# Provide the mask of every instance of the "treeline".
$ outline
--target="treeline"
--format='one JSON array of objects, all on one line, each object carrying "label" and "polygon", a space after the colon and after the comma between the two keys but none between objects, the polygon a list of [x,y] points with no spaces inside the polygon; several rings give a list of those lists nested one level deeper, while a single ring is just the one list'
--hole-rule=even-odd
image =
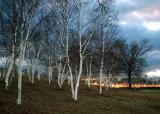
[{"label": "treeline", "polygon": [[[32,84],[34,84],[35,74],[37,74],[37,77],[40,81],[42,67],[40,68],[41,65],[46,66],[48,71],[47,76],[50,84],[53,78],[53,74],[57,74],[56,75],[60,89],[66,79],[71,88],[72,97],[76,102],[81,76],[86,75],[89,79],[94,74],[98,74],[100,87],[99,92],[102,95],[102,83],[105,83],[108,88],[112,80],[113,76],[119,73],[126,73],[128,76],[129,87],[131,87],[131,82],[132,76],[141,74],[146,63],[144,56],[151,48],[147,40],[144,40],[139,42],[135,41],[128,43],[119,37],[118,20],[118,15],[114,5],[114,0],[42,0],[0,0],[0,38],[2,54],[1,55],[3,66],[2,68],[1,79],[5,85],[6,91],[10,85],[10,83],[15,76],[18,76],[18,93],[17,104],[21,105],[22,77],[25,73],[24,71],[27,70],[27,75]],[[88,80],[88,87],[90,87],[90,80]]]}]

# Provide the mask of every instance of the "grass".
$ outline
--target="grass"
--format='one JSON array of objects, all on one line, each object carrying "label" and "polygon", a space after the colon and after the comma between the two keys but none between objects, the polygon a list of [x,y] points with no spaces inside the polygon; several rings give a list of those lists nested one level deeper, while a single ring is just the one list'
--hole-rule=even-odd
[{"label": "grass", "polygon": [[109,96],[105,90],[102,95],[98,95],[98,88],[94,87],[93,87],[89,90],[88,90],[86,85],[81,84],[80,86],[79,93],[79,100],[75,103],[71,98],[71,94],[70,87],[66,84],[64,85],[62,89],[59,89],[56,82],[54,82],[50,85],[49,85],[47,80],[37,81],[36,80],[34,85],[33,85],[25,78],[23,80],[22,103],[21,107],[16,105],[17,89],[17,83],[18,82],[14,81],[8,92],[4,91],[4,89],[1,84],[0,87],[0,114],[144,114],[142,113],[149,114],[160,114],[160,89],[138,89],[134,90],[122,89],[113,89],[111,90]]}]

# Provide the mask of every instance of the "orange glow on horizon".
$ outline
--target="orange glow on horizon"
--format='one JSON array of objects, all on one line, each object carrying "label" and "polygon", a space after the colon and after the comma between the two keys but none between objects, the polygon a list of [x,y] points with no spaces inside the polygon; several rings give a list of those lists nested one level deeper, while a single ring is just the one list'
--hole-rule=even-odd
[{"label": "orange glow on horizon", "polygon": [[[160,84],[132,84],[132,88],[146,88],[149,87],[147,88],[154,87],[160,87]],[[125,88],[129,87],[127,83],[112,83],[111,86],[113,88]],[[96,82],[90,84],[94,86],[98,86],[100,85]],[[103,82],[101,85],[102,86],[104,86]]]},{"label": "orange glow on horizon", "polygon": [[[132,88],[150,88],[155,87],[153,88],[157,87],[160,87],[160,84],[132,84]],[[128,83],[112,83],[110,87],[115,88],[125,88],[129,87]],[[91,79],[87,78],[85,78],[81,80],[86,81],[90,80],[90,85],[93,86],[99,86],[99,84],[97,80],[97,78],[89,78]],[[101,86],[105,86],[104,82],[103,84],[102,82]]]}]

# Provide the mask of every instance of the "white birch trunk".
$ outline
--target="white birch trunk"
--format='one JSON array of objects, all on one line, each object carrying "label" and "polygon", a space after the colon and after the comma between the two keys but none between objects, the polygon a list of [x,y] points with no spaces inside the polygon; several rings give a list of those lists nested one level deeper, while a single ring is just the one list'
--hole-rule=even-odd
[{"label": "white birch trunk", "polygon": [[31,78],[30,66],[31,66],[28,62],[28,64],[27,67],[28,65],[27,70],[27,74],[29,78],[29,81],[33,80]]},{"label": "white birch trunk", "polygon": [[100,82],[99,85],[100,83],[99,87],[100,85],[99,94],[102,94],[102,84],[103,74],[104,60],[104,50],[105,46],[104,48],[105,41],[105,37],[103,35],[102,44],[102,51],[101,55],[102,53],[101,61],[100,72],[100,76],[99,74],[100,78]]},{"label": "white birch trunk", "polygon": [[32,84],[34,84],[34,80],[35,72],[35,65],[33,65],[32,68],[32,74],[31,78]]},{"label": "white birch trunk", "polygon": [[80,61],[80,65],[79,68],[80,66],[79,70],[78,77],[75,88],[74,96],[74,100],[77,101],[78,99],[78,91],[80,82],[81,74],[82,76],[82,71],[83,59],[81,55]]},{"label": "white birch trunk", "polygon": [[52,79],[52,75],[53,71],[52,73],[52,67],[49,65],[48,71],[49,69],[48,73],[49,79],[49,84],[50,84]]},{"label": "white birch trunk", "polygon": [[[26,44],[23,45],[23,41],[21,44],[21,50],[20,54],[19,65],[18,78],[18,92],[17,105],[21,105],[21,101],[23,100],[21,98],[22,94],[21,96],[22,86],[22,77],[23,73],[22,68],[24,57],[26,49]],[[28,39],[28,36],[27,37]],[[24,41],[24,43],[25,43],[25,42]]]},{"label": "white birch trunk", "polygon": [[89,76],[88,80],[89,78],[88,82],[88,86],[90,89],[90,84],[92,72],[92,58],[91,56],[89,67]]},{"label": "white birch trunk", "polygon": [[[24,31],[22,30],[21,36],[21,40],[20,51],[21,49],[19,60],[19,64],[18,79],[18,92],[17,105],[21,105],[22,100],[21,96],[22,97],[21,93],[22,89],[22,74],[23,76],[22,66],[25,54],[26,48],[26,41],[27,41],[29,37],[30,25],[31,27],[30,23],[29,26],[27,30],[26,36],[23,42],[23,38],[22,40],[24,33],[23,35]],[[22,27],[23,29],[23,24]]]},{"label": "white birch trunk", "polygon": [[69,86],[71,84],[71,80],[69,75],[67,78],[68,84]]},{"label": "white birch trunk", "polygon": [[39,58],[42,45],[42,42],[40,46],[39,45],[39,50],[38,50],[36,58],[34,56],[32,67],[32,84],[34,84],[35,70],[35,69],[38,64],[38,60]]},{"label": "white birch trunk", "polygon": [[86,59],[86,77],[87,77],[85,81],[85,84],[88,84],[89,82],[89,69],[88,71],[89,67],[88,69],[88,63]]},{"label": "white birch trunk", "polygon": [[[100,80],[99,87],[100,85],[99,94],[102,94],[102,76],[103,74],[102,73],[103,69],[102,71],[103,67],[102,66],[104,65],[101,65],[100,74]],[[101,62],[101,64],[102,64],[102,63]]]},{"label": "white birch trunk", "polygon": [[[13,66],[15,62],[14,59],[15,61],[15,47],[16,49],[15,44],[13,44],[12,51],[11,62],[9,66],[9,68],[6,75],[5,82],[5,87],[7,91],[9,83],[9,78],[12,70],[13,68]],[[15,31],[14,35],[14,39],[18,38],[17,37],[17,33]],[[17,29],[17,28],[18,27],[14,28]]]},{"label": "white birch trunk", "polygon": [[75,94],[74,87],[73,78],[72,69],[69,63],[70,63],[69,58],[70,57],[67,57],[68,65],[70,77],[70,83],[71,87],[72,97],[74,100],[74,92]]},{"label": "white birch trunk", "polygon": [[68,73],[65,72],[66,68],[66,62],[65,64],[62,68],[62,63],[60,61],[58,68],[59,66],[58,71],[58,84],[61,89],[64,82],[68,76]]},{"label": "white birch trunk", "polygon": [[21,105],[21,98],[22,94],[21,96],[22,84],[22,66],[20,66],[19,71],[20,69],[18,79],[18,92],[17,105]]},{"label": "white birch trunk", "polygon": [[50,79],[52,82],[53,74],[53,69],[54,68],[50,67]]},{"label": "white birch trunk", "polygon": [[14,60],[14,52],[12,52],[11,60],[11,64],[10,62],[9,66],[5,79],[5,88],[7,91],[9,84],[9,79],[11,72],[13,68]]},{"label": "white birch trunk", "polygon": [[18,92],[17,105],[21,105],[21,97],[22,83],[22,67],[23,55],[23,51],[22,53],[23,49],[23,45],[21,42],[21,48],[20,46],[21,50],[19,60],[19,64],[18,77]]},{"label": "white birch trunk", "polygon": [[62,59],[61,54],[59,58],[58,71],[58,84],[61,89],[61,80],[60,82],[61,78],[62,72],[61,73],[62,69],[62,62],[61,64]]},{"label": "white birch trunk", "polygon": [[74,101],[77,101],[78,99],[78,92],[80,81],[80,80],[82,73],[83,60],[82,49],[82,28],[81,23],[82,25],[81,18],[81,0],[79,2],[79,14],[80,12],[79,19],[79,55],[80,59],[79,64],[79,70],[77,80],[75,87],[74,97]]},{"label": "white birch trunk", "polygon": [[50,65],[48,68],[48,80],[50,85],[51,81],[51,76],[50,71],[51,73],[50,69]]},{"label": "white birch trunk", "polygon": [[[31,64],[29,58],[29,53],[30,55],[29,49],[26,53],[26,57],[27,65],[27,75],[29,79],[30,82],[31,80],[31,70],[30,72],[31,68]],[[26,43],[26,48],[29,48],[30,45],[28,42],[28,47]]]},{"label": "white birch trunk", "polygon": [[38,75],[37,75],[39,82],[41,78],[41,77],[39,69],[38,70]]}]

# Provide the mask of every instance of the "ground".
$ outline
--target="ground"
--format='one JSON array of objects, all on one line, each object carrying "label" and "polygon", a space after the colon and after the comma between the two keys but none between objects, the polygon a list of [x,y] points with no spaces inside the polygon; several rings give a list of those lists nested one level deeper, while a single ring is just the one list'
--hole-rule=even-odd
[{"label": "ground", "polygon": [[56,82],[52,82],[52,83],[53,84],[49,85],[47,80],[37,81],[36,80],[34,85],[31,84],[27,78],[26,77],[23,81],[22,101],[22,105],[20,106],[16,106],[17,88],[17,83],[16,81],[12,82],[12,84],[9,90],[8,91],[4,91],[4,90],[1,83],[0,86],[0,114],[145,114],[160,114],[160,89],[139,89],[135,90],[135,89],[131,90],[125,89],[113,89],[111,90],[109,95],[108,96],[106,91],[101,95],[98,94],[98,89],[97,87],[93,87],[89,90],[86,85],[82,84],[80,85],[78,101],[76,102],[71,99],[71,93],[70,88],[71,87],[66,84],[64,85],[62,89],[59,89]]}]

